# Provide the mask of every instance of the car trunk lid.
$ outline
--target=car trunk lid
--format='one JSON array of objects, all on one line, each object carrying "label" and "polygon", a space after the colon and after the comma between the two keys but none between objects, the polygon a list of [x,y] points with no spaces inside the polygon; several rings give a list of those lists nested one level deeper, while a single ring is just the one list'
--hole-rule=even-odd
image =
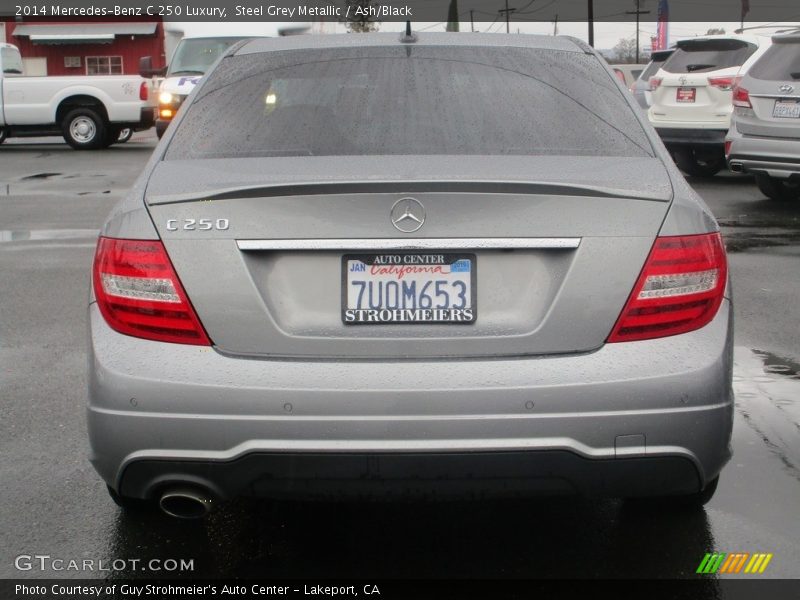
[{"label": "car trunk lid", "polygon": [[[370,358],[508,356],[592,351],[604,343],[633,286],[668,210],[672,189],[664,165],[652,158],[543,157],[315,157],[225,160],[165,161],[158,165],[147,188],[148,207],[182,283],[212,341],[219,350],[236,355]],[[343,322],[343,289],[347,284],[343,255],[457,255],[472,260],[477,318],[470,324],[382,324],[350,325]],[[416,232],[404,233],[392,224],[392,207],[405,198],[412,198],[425,210],[424,223]],[[363,178],[363,173],[393,173],[381,178]]]}]

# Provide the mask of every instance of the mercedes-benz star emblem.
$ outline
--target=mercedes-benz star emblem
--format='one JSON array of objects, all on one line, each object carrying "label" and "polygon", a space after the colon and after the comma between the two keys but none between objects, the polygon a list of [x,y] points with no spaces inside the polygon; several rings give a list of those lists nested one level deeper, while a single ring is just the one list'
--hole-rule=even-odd
[{"label": "mercedes-benz star emblem", "polygon": [[789,84],[785,84],[780,86],[779,90],[783,93],[789,94],[793,92],[795,87]]},{"label": "mercedes-benz star emblem", "polygon": [[399,200],[393,205],[391,212],[391,221],[395,228],[404,233],[411,233],[420,229],[425,221],[426,215],[423,205],[417,200],[413,198],[406,197]]}]

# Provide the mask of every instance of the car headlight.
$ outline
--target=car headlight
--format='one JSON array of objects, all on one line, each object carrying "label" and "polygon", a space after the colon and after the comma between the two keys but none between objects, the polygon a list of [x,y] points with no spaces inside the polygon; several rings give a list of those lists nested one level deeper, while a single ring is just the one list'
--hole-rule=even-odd
[{"label": "car headlight", "polygon": [[162,104],[170,104],[172,103],[174,98],[172,94],[168,92],[161,92],[159,96],[159,103]]}]

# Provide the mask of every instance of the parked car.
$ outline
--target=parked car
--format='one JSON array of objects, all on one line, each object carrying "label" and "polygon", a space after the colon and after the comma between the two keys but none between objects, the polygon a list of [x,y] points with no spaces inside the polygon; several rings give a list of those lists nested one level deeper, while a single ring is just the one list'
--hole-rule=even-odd
[{"label": "parked car", "polygon": [[726,139],[726,152],[730,169],[735,172],[754,173],[759,190],[770,199],[800,199],[800,33],[773,36],[773,45],[752,66],[735,85],[733,91],[734,112],[731,126]]},{"label": "parked car", "polygon": [[327,498],[331,495],[587,493],[623,497],[666,497],[670,504],[702,504],[710,498],[729,455],[733,411],[731,305],[725,252],[716,221],[678,171],[654,131],[591,46],[566,37],[405,32],[257,39],[230,48],[182,107],[137,183],[102,228],[93,267],[93,295],[89,305],[90,340],[88,421],[92,462],[117,502],[126,509],[151,502],[177,517],[200,517],[216,503],[237,496]]},{"label": "parked car", "polygon": [[651,95],[650,78],[655,75],[667,59],[673,53],[674,49],[666,49],[668,50],[653,51],[651,55],[651,60],[640,74],[634,83],[630,87],[633,94],[639,104],[643,109],[647,109],[651,103]]},{"label": "parked car", "polygon": [[78,150],[103,148],[117,142],[125,129],[144,130],[153,126],[155,108],[152,103],[148,82],[139,76],[67,76],[25,77],[23,71],[23,64],[18,48],[9,44],[0,44],[0,144],[8,137],[62,135],[69,145]]},{"label": "parked car", "polygon": [[732,110],[732,90],[735,77],[740,74],[740,67],[763,45],[769,43],[769,38],[744,35],[713,35],[678,41],[674,52],[650,81],[652,92],[652,103],[648,110],[648,117],[681,170],[688,175],[704,177],[712,176],[725,166],[724,141],[729,127]]},{"label": "parked car", "polygon": [[615,75],[625,87],[630,88],[640,75],[647,65],[641,64],[615,64],[610,66]]}]

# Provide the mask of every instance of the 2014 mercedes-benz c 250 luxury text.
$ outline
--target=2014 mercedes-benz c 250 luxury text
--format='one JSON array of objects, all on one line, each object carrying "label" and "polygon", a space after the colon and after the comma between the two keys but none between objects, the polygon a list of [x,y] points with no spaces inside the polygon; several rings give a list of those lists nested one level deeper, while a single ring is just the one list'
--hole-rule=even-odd
[{"label": "2014 mercedes-benz c 250 luxury text", "polygon": [[680,505],[706,503],[730,454],[732,419],[732,309],[725,252],[717,224],[702,200],[688,186],[650,124],[595,50],[575,39],[549,36],[412,33],[391,33],[247,40],[231,47],[198,85],[164,135],[138,181],[106,221],[97,244],[89,309],[90,339],[88,422],[93,464],[120,506],[158,505],[174,517],[197,517],[232,497],[304,498],[578,493],[626,498],[659,497]]}]

